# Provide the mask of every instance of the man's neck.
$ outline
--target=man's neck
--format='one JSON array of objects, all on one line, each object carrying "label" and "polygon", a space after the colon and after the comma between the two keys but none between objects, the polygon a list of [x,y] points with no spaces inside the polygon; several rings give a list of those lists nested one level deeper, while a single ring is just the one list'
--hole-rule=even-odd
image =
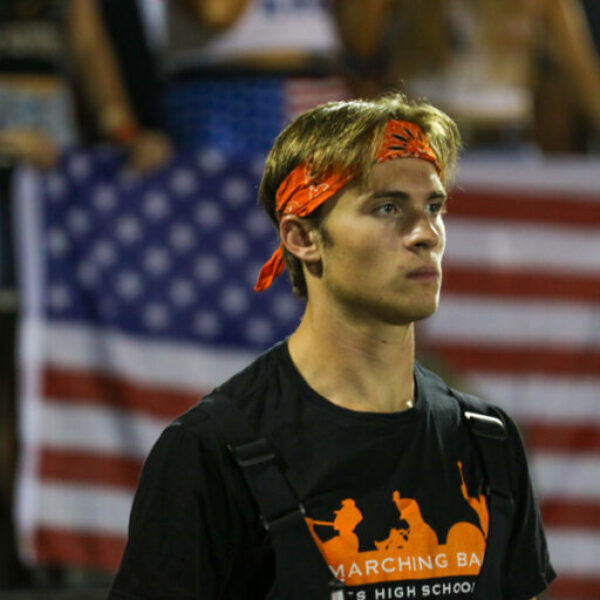
[{"label": "man's neck", "polygon": [[384,413],[402,411],[412,406],[414,395],[414,329],[412,324],[392,326],[348,320],[330,311],[326,314],[314,312],[309,305],[298,328],[289,341],[289,349],[292,360],[306,381],[313,389],[333,403],[352,410]]}]

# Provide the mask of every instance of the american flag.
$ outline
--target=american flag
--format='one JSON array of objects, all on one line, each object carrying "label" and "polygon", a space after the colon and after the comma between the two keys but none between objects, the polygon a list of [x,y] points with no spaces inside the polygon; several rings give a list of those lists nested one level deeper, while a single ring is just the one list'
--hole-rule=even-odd
[{"label": "american flag", "polygon": [[[210,149],[179,157],[167,170],[139,180],[123,174],[119,157],[109,152],[70,152],[58,170],[45,176],[22,172],[15,189],[23,300],[20,358],[23,373],[21,421],[23,447],[18,500],[19,532],[25,554],[34,562],[116,569],[125,543],[129,509],[142,462],[163,427],[213,387],[251,361],[258,352],[293,331],[303,311],[282,277],[269,291],[256,296],[252,289],[258,269],[275,247],[275,234],[255,200],[264,156],[225,157]],[[506,408],[522,424],[545,518],[554,564],[560,575],[552,590],[560,598],[600,598],[600,307],[600,165],[569,162],[493,161],[473,158],[464,161],[450,207],[444,289],[439,313],[419,327],[420,341],[458,373],[465,387]]]},{"label": "american flag", "polygon": [[268,258],[276,245],[272,228],[255,199],[264,156],[226,158],[210,149],[180,158],[169,169],[150,178],[134,179],[122,174],[119,158],[109,153],[73,152],[66,156],[60,169],[44,178],[25,172],[18,180],[15,203],[18,210],[24,307],[20,361],[24,372],[21,408],[24,456],[20,476],[18,507],[21,537],[28,555],[35,561],[116,568],[122,551],[133,490],[143,461],[162,428],[210,389],[249,362],[258,352],[294,329],[302,309],[280,281],[269,295],[258,298],[252,289],[262,261]]},{"label": "american flag", "polygon": [[551,587],[552,597],[600,599],[600,164],[596,161],[486,160],[472,160],[463,165],[447,217],[448,243],[445,260],[444,288],[439,311],[424,324],[424,340],[463,380],[463,384],[489,401],[504,407],[519,423],[523,431],[546,526],[551,556],[559,577]]}]

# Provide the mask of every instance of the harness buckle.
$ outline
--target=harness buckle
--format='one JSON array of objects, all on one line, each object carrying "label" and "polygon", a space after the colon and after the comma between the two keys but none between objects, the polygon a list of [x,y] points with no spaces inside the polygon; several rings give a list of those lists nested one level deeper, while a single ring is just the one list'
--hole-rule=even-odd
[{"label": "harness buckle", "polygon": [[274,460],[276,456],[269,442],[264,438],[257,438],[249,442],[235,446],[228,444],[227,447],[237,464],[241,467],[247,467],[254,466]]},{"label": "harness buckle", "polygon": [[504,424],[500,418],[473,412],[465,411],[464,416],[469,422],[472,432],[477,435],[491,439],[498,440],[504,440],[507,438]]}]

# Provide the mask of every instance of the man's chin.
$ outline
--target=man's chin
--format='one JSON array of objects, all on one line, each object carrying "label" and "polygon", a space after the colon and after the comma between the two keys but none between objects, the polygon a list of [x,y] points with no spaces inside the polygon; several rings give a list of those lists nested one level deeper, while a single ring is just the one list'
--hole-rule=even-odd
[{"label": "man's chin", "polygon": [[433,315],[438,307],[437,301],[426,304],[422,303],[416,306],[390,307],[381,314],[384,320],[390,324],[397,325],[405,325],[423,320]]},{"label": "man's chin", "polygon": [[415,310],[413,314],[409,316],[410,322],[417,322],[428,318],[434,314],[437,308],[437,303],[436,305],[428,308],[424,307],[420,307],[419,310]]},{"label": "man's chin", "polygon": [[420,321],[429,317],[435,313],[439,304],[439,294],[429,294],[415,302],[411,302],[408,306],[404,307],[406,317],[412,322]]}]

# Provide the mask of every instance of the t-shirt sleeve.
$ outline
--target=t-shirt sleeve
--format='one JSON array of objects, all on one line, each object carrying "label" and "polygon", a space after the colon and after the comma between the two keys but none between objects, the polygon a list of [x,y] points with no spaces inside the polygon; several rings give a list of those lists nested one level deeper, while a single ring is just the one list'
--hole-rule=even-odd
[{"label": "t-shirt sleeve", "polygon": [[153,448],[144,466],[131,511],[128,542],[108,600],[157,599],[168,598],[172,600],[218,598],[222,593],[221,586],[228,580],[229,550],[232,546],[235,527],[231,520],[226,490],[215,455],[206,449],[197,435],[183,426],[174,424],[165,430]]},{"label": "t-shirt sleeve", "polygon": [[513,471],[513,481],[515,504],[515,517],[507,552],[504,597],[514,600],[528,600],[545,590],[556,576],[551,564],[538,503],[532,485],[526,454],[520,434],[514,422],[505,415],[510,443],[511,460]]}]

